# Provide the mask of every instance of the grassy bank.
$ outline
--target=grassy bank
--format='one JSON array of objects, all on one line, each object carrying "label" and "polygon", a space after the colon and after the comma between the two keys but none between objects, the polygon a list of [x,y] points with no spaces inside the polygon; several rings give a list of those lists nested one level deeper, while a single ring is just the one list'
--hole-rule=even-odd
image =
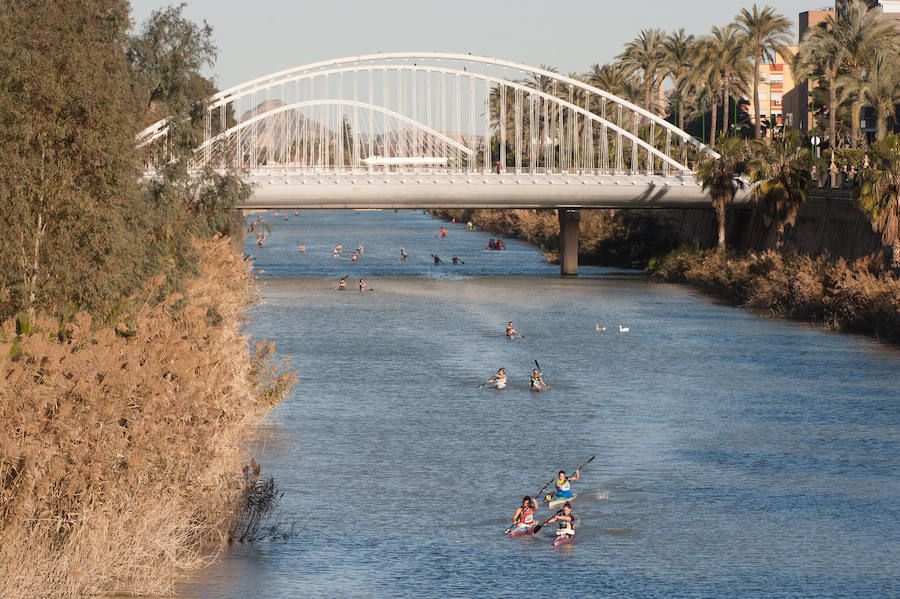
[{"label": "grassy bank", "polygon": [[[261,342],[251,349],[241,331],[244,311],[255,295],[248,264],[228,247],[227,239],[198,243],[199,275],[183,284],[183,292],[152,301],[134,299],[117,315],[101,323],[83,311],[64,321],[48,317],[4,321],[0,337],[0,489],[0,583],[4,597],[67,596],[119,592],[153,594],[170,592],[182,569],[202,565],[224,541],[241,492],[242,438],[289,386],[294,378],[272,361],[273,346]],[[161,276],[135,297],[154,297],[153,287],[162,285]]]},{"label": "grassy bank", "polygon": [[659,280],[688,284],[727,302],[755,310],[765,315],[815,322],[830,329],[871,335],[881,340],[900,344],[900,281],[892,274],[884,270],[879,259],[864,259],[850,263],[842,259],[835,261],[825,257],[812,257],[794,254],[781,254],[771,251],[755,254],[733,254],[684,248],[674,252],[662,260],[654,276]]},{"label": "grassy bank", "polygon": [[[655,257],[667,253],[677,246],[676,237],[668,223],[665,211],[646,211],[582,210],[579,239],[579,262],[583,264],[645,269],[653,265]],[[520,239],[535,244],[551,261],[558,262],[559,240],[559,226],[556,210],[530,210],[522,209],[496,210],[442,209],[431,212],[437,217],[464,223],[471,221],[478,228],[500,237]]]}]

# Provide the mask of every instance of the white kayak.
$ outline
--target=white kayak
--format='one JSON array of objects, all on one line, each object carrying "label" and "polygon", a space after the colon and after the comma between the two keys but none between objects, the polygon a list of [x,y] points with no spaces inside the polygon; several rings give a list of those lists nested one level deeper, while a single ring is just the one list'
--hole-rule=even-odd
[{"label": "white kayak", "polygon": [[555,497],[548,502],[547,503],[548,509],[552,509],[563,506],[567,502],[572,502],[577,498],[578,494],[574,493],[572,497]]}]

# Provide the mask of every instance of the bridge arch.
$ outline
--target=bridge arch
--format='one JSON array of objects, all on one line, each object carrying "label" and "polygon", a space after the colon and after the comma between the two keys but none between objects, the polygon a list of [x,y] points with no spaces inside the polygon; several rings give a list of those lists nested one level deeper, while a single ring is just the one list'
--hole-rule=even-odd
[{"label": "bridge arch", "polygon": [[[312,63],[266,75],[221,91],[208,99],[204,142],[196,156],[196,162],[240,164],[243,156],[228,158],[228,140],[243,133],[246,142],[265,147],[265,151],[252,153],[247,167],[284,166],[321,169],[323,165],[296,151],[300,147],[325,147],[333,170],[371,169],[373,156],[397,161],[427,156],[444,159],[442,168],[459,171],[534,173],[686,173],[688,144],[702,153],[716,154],[705,145],[653,113],[581,81],[544,69],[499,59],[465,54],[403,52],[355,56]],[[161,120],[139,134],[139,145],[164,144],[169,126]],[[261,123],[275,123],[282,119],[280,135],[261,135]],[[226,127],[228,113],[241,115],[239,121]],[[285,128],[282,121],[291,115],[296,126]],[[403,168],[416,168],[413,160]]]}]

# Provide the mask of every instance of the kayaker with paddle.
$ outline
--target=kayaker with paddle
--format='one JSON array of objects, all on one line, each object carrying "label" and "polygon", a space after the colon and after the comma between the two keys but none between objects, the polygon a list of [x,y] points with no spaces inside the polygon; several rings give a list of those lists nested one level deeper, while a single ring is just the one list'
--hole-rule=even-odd
[{"label": "kayaker with paddle", "polygon": [[549,390],[550,386],[543,380],[543,373],[536,368],[532,370],[530,381],[530,386],[532,391],[536,392],[540,392],[545,389]]},{"label": "kayaker with paddle", "polygon": [[[561,470],[556,481],[555,480],[556,491],[552,497],[548,496],[553,499],[566,499],[573,498],[574,494],[571,490],[571,482],[575,481],[579,479],[580,473],[578,469],[576,469],[575,474],[572,478],[567,478],[565,472]],[[548,499],[549,504],[550,499]]]},{"label": "kayaker with paddle", "polygon": [[481,389],[484,386],[493,383],[496,388],[501,390],[505,388],[507,384],[507,376],[504,368],[500,368],[491,378],[477,388]]},{"label": "kayaker with paddle", "polygon": [[506,335],[509,339],[513,339],[515,336],[524,337],[521,333],[518,332],[514,326],[512,321],[507,323],[506,331]]},{"label": "kayaker with paddle", "polygon": [[342,278],[339,283],[336,289],[341,290],[347,289],[346,288],[346,282],[345,278]]},{"label": "kayaker with paddle", "polygon": [[513,525],[511,528],[512,532],[516,532],[519,529],[528,529],[534,526],[534,513],[538,510],[539,506],[537,500],[529,496],[525,496],[522,501],[522,505],[518,507],[513,517]]},{"label": "kayaker with paddle", "polygon": [[558,522],[558,528],[556,532],[557,540],[553,545],[556,545],[567,540],[575,535],[575,516],[572,510],[570,502],[566,502],[562,509],[549,519],[546,523]]}]

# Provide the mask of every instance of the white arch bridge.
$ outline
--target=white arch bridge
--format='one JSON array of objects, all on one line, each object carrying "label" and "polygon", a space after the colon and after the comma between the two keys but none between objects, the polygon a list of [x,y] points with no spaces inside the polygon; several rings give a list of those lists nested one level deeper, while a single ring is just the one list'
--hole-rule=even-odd
[{"label": "white arch bridge", "polygon": [[[427,52],[371,54],[313,63],[266,75],[215,94],[207,101],[203,141],[194,155],[194,168],[242,169],[255,194],[241,209],[301,208],[560,208],[562,272],[569,275],[577,271],[578,208],[623,207],[701,207],[711,205],[688,167],[688,157],[715,153],[696,139],[656,115],[594,86],[549,70],[493,58],[461,54]],[[146,165],[149,172],[168,159],[168,122],[162,119],[138,135],[138,144],[146,149]]]}]

